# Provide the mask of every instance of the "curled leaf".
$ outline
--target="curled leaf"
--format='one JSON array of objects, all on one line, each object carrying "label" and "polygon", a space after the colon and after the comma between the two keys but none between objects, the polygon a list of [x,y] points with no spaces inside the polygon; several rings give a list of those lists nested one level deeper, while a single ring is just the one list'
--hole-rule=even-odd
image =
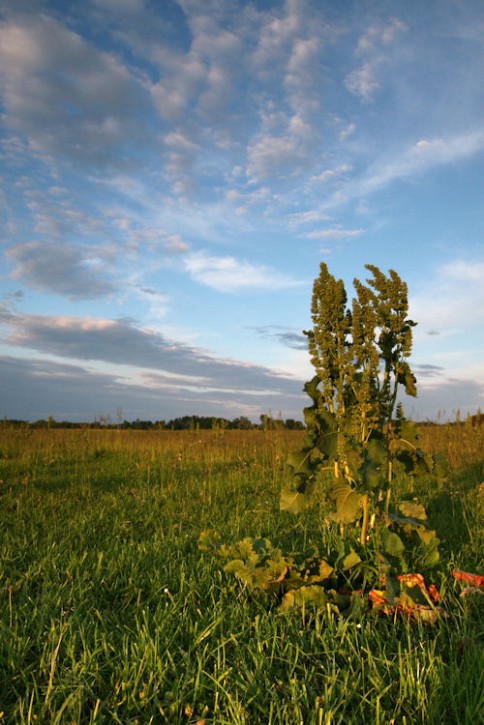
[{"label": "curled leaf", "polygon": [[484,575],[479,575],[471,573],[458,570],[453,570],[451,573],[453,577],[457,580],[459,580],[475,585],[476,587],[480,587],[484,586]]},{"label": "curled leaf", "polygon": [[394,596],[392,603],[389,599],[388,591],[372,590],[369,594],[369,598],[375,610],[388,615],[401,614],[411,620],[420,621],[426,624],[434,624],[441,619],[448,616],[443,607],[435,606],[434,602],[439,600],[439,593],[434,585],[426,586],[423,575],[416,573],[401,575],[397,577],[400,587],[398,595]]}]

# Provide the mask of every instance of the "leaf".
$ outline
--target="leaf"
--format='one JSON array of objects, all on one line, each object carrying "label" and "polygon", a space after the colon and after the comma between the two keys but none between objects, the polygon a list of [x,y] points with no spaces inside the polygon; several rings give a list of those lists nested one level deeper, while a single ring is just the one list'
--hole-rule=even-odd
[{"label": "leaf", "polygon": [[405,517],[409,517],[414,519],[427,520],[427,514],[425,508],[422,504],[414,502],[407,501],[403,501],[398,504],[399,512]]},{"label": "leaf", "polygon": [[319,392],[318,387],[320,380],[320,378],[316,375],[309,381],[304,384],[304,389],[308,396],[315,402],[316,404],[321,396],[320,390]]},{"label": "leaf", "polygon": [[360,515],[362,496],[356,490],[340,479],[336,479],[330,491],[330,498],[336,502],[336,516],[332,516],[340,523],[351,523],[358,519]]},{"label": "leaf", "polygon": [[343,560],[341,565],[342,571],[346,571],[361,563],[361,558],[356,552],[352,550]]},{"label": "leaf", "polygon": [[[423,576],[417,573],[397,576],[400,587],[400,592],[391,602],[387,592],[380,590],[373,590],[368,594],[374,609],[385,614],[392,616],[396,613],[401,614],[414,621],[420,621],[426,624],[434,624],[443,618],[447,617],[447,613],[440,607],[434,605],[434,601],[438,601],[440,595],[433,584],[427,589]],[[387,581],[387,591],[389,582]]]},{"label": "leaf", "polygon": [[360,474],[362,479],[364,483],[368,488],[372,489],[376,488],[382,484],[384,480],[384,472],[381,471],[381,468],[370,461],[365,461],[360,470]]},{"label": "leaf", "polygon": [[248,584],[252,581],[252,575],[251,571],[247,565],[241,559],[237,559],[231,561],[224,566],[224,572],[232,574],[243,581]]},{"label": "leaf", "polygon": [[426,624],[435,624],[442,619],[447,618],[447,614],[443,608],[439,607],[429,607],[422,605],[413,608],[411,612],[413,619],[418,620]]},{"label": "leaf", "polygon": [[416,378],[412,373],[408,364],[409,363],[404,362],[401,366],[400,370],[397,377],[398,382],[404,385],[406,394],[415,398],[417,394],[416,385]]},{"label": "leaf", "polygon": [[270,560],[263,565],[265,566],[256,567],[252,574],[250,585],[255,589],[260,589],[266,591],[270,591],[279,592],[281,585],[289,571],[289,569],[284,560],[278,561]]},{"label": "leaf", "polygon": [[[429,546],[432,542],[432,541],[436,539],[436,531],[428,528],[423,525],[418,525],[416,528],[418,535],[422,542],[425,546]],[[438,539],[437,542],[438,544]]]},{"label": "leaf", "polygon": [[254,551],[253,542],[252,538],[246,537],[235,545],[233,549],[243,560],[245,562],[257,563],[259,558],[258,554]]},{"label": "leaf", "polygon": [[375,608],[378,608],[390,605],[385,592],[386,591],[374,589],[368,593],[368,597],[371,602]]},{"label": "leaf", "polygon": [[319,576],[323,579],[329,578],[333,572],[334,571],[334,567],[332,567],[329,563],[324,560],[321,560],[319,564]]},{"label": "leaf", "polygon": [[457,580],[464,581],[464,582],[472,584],[477,587],[484,587],[484,575],[479,575],[471,573],[458,570],[452,570],[451,575]]},{"label": "leaf", "polygon": [[381,536],[382,540],[383,551],[387,554],[392,557],[399,558],[404,554],[405,546],[400,537],[396,533],[392,532],[391,533],[388,529],[384,529]]},{"label": "leaf", "polygon": [[287,464],[297,472],[311,473],[311,470],[308,464],[309,464],[311,457],[312,449],[304,449],[300,451],[294,451],[289,454],[287,458]]},{"label": "leaf", "polygon": [[313,497],[304,492],[286,490],[282,490],[280,494],[280,511],[287,511],[296,515],[313,504]]},{"label": "leaf", "polygon": [[252,551],[260,556],[268,552],[273,552],[273,547],[271,543],[268,539],[264,538],[258,538],[250,540]]},{"label": "leaf", "polygon": [[328,600],[324,588],[316,585],[302,586],[298,589],[287,592],[284,596],[279,608],[281,612],[284,612],[295,608],[299,608],[305,606],[320,607],[325,606]]}]

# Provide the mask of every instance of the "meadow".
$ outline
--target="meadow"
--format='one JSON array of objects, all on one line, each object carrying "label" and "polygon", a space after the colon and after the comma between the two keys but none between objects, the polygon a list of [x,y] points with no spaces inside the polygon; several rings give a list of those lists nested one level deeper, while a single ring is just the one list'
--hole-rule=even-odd
[{"label": "meadow", "polygon": [[306,551],[315,543],[330,546],[338,535],[337,526],[327,522],[322,504],[298,516],[279,511],[279,493],[287,475],[284,464],[288,451],[300,447],[303,434],[295,431],[246,431],[0,430],[0,723],[144,723],[242,725],[369,723],[475,725],[484,719],[484,601],[477,590],[465,595],[465,586],[450,575],[455,568],[483,574],[484,426],[452,425],[422,427],[422,448],[445,456],[450,467],[447,481],[399,479],[400,489],[410,491],[416,486],[440,540],[441,559],[432,574],[448,616],[433,626],[375,614],[364,609],[346,618],[326,608],[279,611],[266,599],[254,596],[209,553],[200,552],[196,543],[203,529],[216,529],[227,543],[262,535],[287,552]]}]

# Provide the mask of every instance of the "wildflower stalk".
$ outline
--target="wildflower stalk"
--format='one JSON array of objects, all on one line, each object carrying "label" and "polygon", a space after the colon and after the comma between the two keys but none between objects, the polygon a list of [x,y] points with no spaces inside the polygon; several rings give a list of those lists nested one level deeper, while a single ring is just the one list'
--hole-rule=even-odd
[{"label": "wildflower stalk", "polygon": [[[317,375],[305,387],[314,404],[305,409],[306,435],[303,455],[292,459],[297,481],[297,491],[301,498],[309,493],[325,461],[334,464],[334,483],[329,493],[336,506],[335,519],[342,524],[357,522],[361,524],[360,541],[363,546],[367,543],[369,526],[378,511],[388,520],[395,459],[400,455],[400,441],[406,425],[401,408],[397,403],[400,387],[410,396],[416,396],[416,382],[407,360],[411,353],[413,320],[408,319],[407,286],[393,269],[386,276],[374,265],[365,265],[371,274],[366,284],[357,279],[353,282],[356,294],[349,307],[344,282],[331,276],[325,263],[321,263],[319,276],[314,282],[311,309],[313,327],[307,332],[309,355]],[[303,466],[298,468],[297,461],[304,461]],[[393,419],[397,407],[397,419]]]}]

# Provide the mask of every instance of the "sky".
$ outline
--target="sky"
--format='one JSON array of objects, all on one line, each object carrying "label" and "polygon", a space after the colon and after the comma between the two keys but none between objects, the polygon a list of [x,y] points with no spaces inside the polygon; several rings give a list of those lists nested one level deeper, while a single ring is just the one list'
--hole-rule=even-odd
[{"label": "sky", "polygon": [[408,417],[441,421],[475,412],[484,402],[484,103],[484,4],[479,0],[109,0],[4,0],[0,5],[0,205],[0,417],[81,421],[99,418],[169,420],[185,414],[257,420],[261,414],[300,419],[308,400],[302,385],[313,376],[303,330],[311,327],[310,306],[313,281],[323,260],[353,297],[352,279],[366,279],[365,263],[396,271],[408,283],[411,318],[417,322],[410,364],[417,378],[418,397],[403,400]]}]

